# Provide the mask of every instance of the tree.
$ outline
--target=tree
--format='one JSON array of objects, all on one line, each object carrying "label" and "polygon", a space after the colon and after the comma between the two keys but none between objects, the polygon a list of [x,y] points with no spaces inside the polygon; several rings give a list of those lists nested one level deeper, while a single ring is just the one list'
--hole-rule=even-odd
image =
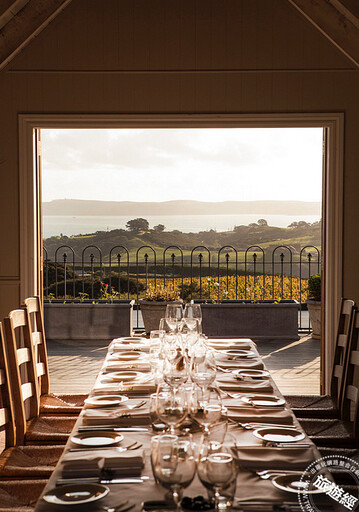
[{"label": "tree", "polygon": [[163,224],[159,224],[153,227],[153,229],[154,231],[159,233],[164,231],[165,230],[165,226]]},{"label": "tree", "polygon": [[127,230],[138,233],[142,231],[148,231],[149,227],[149,223],[146,219],[142,218],[135,218],[137,219],[130,220],[127,222],[126,227]]},{"label": "tree", "polygon": [[259,219],[257,222],[258,225],[261,226],[268,226],[268,222],[264,219]]}]

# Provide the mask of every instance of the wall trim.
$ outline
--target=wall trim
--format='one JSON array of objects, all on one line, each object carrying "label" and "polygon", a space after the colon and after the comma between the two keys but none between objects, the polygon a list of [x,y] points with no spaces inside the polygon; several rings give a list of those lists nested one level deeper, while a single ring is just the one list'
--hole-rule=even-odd
[{"label": "wall trim", "polygon": [[323,233],[323,258],[325,264],[324,300],[325,306],[323,332],[324,340],[322,355],[322,364],[324,379],[322,383],[322,391],[327,393],[330,380],[333,350],[335,339],[340,299],[342,294],[343,208],[343,174],[344,112],[318,113],[222,114],[136,114],[132,115],[112,114],[108,115],[94,114],[19,114],[19,141],[20,215],[20,277],[21,283],[20,290],[21,300],[28,296],[38,293],[36,281],[37,264],[36,243],[36,225],[35,220],[37,207],[35,193],[36,179],[34,161],[34,130],[44,128],[153,128],[244,127],[282,127],[320,127],[327,128],[327,167],[323,184],[323,196],[324,214],[326,221]]}]

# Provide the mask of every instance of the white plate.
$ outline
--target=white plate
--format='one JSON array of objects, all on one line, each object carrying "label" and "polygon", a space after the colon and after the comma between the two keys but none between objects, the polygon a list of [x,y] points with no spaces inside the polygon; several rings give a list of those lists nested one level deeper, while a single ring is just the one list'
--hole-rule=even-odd
[{"label": "white plate", "polygon": [[69,484],[67,485],[59,486],[47,492],[43,497],[46,502],[59,505],[73,505],[89,503],[104,498],[109,492],[109,488],[99,484]]},{"label": "white plate", "polygon": [[89,406],[94,407],[106,407],[117,406],[121,404],[123,402],[128,400],[128,396],[118,395],[99,395],[101,396],[96,396],[90,397],[84,400],[84,403]]},{"label": "white plate", "polygon": [[228,357],[239,358],[253,357],[256,356],[255,352],[250,350],[238,349],[229,349],[231,350],[226,350],[224,351]]},{"label": "white plate", "polygon": [[132,351],[126,351],[116,354],[116,360],[120,360],[126,361],[133,360],[137,359],[141,357],[141,353],[137,352],[139,351],[134,351],[130,350]]},{"label": "white plate", "polygon": [[118,382],[130,382],[135,380],[140,376],[142,376],[142,374],[138,372],[132,371],[121,371],[117,372],[111,372],[107,374],[106,375],[107,379],[106,380]]},{"label": "white plate", "polygon": [[132,343],[133,344],[140,343],[144,343],[149,341],[146,338],[142,337],[120,337],[122,338],[117,338],[112,341],[116,343],[128,344]]},{"label": "white plate", "polygon": [[269,378],[270,374],[269,372],[265,370],[261,370],[253,369],[254,370],[248,369],[243,369],[241,370],[236,370],[234,373],[238,375],[239,377],[256,379],[258,378],[262,379],[265,378]]},{"label": "white plate", "polygon": [[243,402],[251,405],[267,407],[273,407],[285,405],[285,400],[282,398],[272,395],[254,395],[250,396],[240,397]]},{"label": "white plate", "polygon": [[116,445],[123,440],[123,435],[115,432],[107,431],[91,431],[89,432],[81,432],[71,436],[70,441],[75,444],[83,446],[91,447],[112,446]]},{"label": "white plate", "polygon": [[302,432],[294,428],[269,427],[257,429],[253,431],[254,436],[264,441],[271,442],[285,443],[296,442],[305,438],[305,434]]},{"label": "white plate", "polygon": [[273,485],[277,488],[284,491],[293,493],[298,494],[323,494],[331,487],[329,486],[323,489],[311,486],[311,481],[307,481],[303,478],[302,480],[303,473],[299,472],[297,474],[279,475],[274,477],[272,480]]}]

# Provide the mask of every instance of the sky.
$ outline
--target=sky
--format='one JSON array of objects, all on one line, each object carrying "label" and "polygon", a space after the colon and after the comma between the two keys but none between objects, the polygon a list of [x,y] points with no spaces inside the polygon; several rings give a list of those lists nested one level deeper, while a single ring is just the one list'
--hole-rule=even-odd
[{"label": "sky", "polygon": [[181,199],[205,201],[299,200],[304,201],[321,201],[322,173],[322,128],[230,128],[210,129],[42,129],[42,147],[43,201],[66,198],[117,201],[164,201]]}]

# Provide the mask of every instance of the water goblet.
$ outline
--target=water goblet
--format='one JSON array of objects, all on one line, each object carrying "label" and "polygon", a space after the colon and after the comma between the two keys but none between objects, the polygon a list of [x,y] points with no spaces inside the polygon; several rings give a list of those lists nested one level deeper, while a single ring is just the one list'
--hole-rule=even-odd
[{"label": "water goblet", "polygon": [[156,458],[158,453],[157,449],[160,438],[163,442],[172,442],[177,440],[179,438],[175,435],[174,435],[162,433],[162,434],[157,435],[152,437],[150,443],[150,458],[152,471],[157,485],[159,482],[156,476],[155,472]]},{"label": "water goblet", "polygon": [[178,332],[179,326],[181,322],[183,317],[183,313],[182,304],[168,304],[166,307],[166,312],[165,316],[167,320],[167,322],[170,327],[174,332]]},{"label": "water goblet", "polygon": [[214,355],[212,351],[207,349],[208,348],[202,345],[201,349],[196,348],[190,352],[190,376],[192,381],[197,385],[204,390],[210,386],[214,381],[216,377],[216,363]]},{"label": "water goblet", "polygon": [[198,319],[199,324],[201,324],[202,320],[202,313],[200,304],[188,303],[185,305],[185,309],[183,315],[184,320],[187,325],[188,325],[189,318],[190,319]]},{"label": "water goblet", "polygon": [[149,360],[152,372],[154,376],[155,383],[157,384],[162,377],[163,363],[164,363],[163,356],[162,344],[159,330],[153,330],[150,334]]},{"label": "water goblet", "polygon": [[158,417],[170,428],[170,433],[175,435],[175,427],[180,425],[181,422],[186,418],[188,410],[186,392],[185,388],[180,388],[176,390],[163,388],[159,387],[157,394],[157,405],[156,409]]},{"label": "water goblet", "polygon": [[198,387],[196,387],[193,391],[191,398],[190,409],[190,416],[199,424],[203,427],[204,434],[208,436],[210,432],[210,427],[219,422],[222,417],[222,405],[221,398],[218,392],[214,390],[204,390]]},{"label": "water goblet", "polygon": [[214,493],[215,505],[215,510],[219,511],[227,509],[227,500],[226,493],[230,492],[232,499],[234,493],[237,474],[237,466],[233,456],[229,450],[222,450],[219,452],[210,453],[207,458],[206,465],[206,474],[207,482],[212,485]]},{"label": "water goblet", "polygon": [[163,432],[165,431],[167,427],[165,423],[159,418],[157,411],[157,392],[150,395],[150,400],[149,405],[150,411],[150,415],[152,430],[156,432]]},{"label": "water goblet", "polygon": [[185,487],[189,486],[195,476],[196,468],[195,446],[191,439],[182,438],[170,439],[160,436],[155,447],[155,453],[153,459],[154,475],[162,486],[170,490],[172,499],[176,506],[178,512],[182,509],[180,505],[182,492]]}]

